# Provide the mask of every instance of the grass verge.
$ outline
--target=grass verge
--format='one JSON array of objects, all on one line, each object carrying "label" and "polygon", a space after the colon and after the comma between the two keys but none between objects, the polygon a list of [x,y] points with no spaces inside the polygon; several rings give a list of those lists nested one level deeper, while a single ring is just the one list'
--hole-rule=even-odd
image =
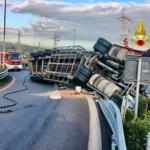
[{"label": "grass verge", "polygon": [[0,66],[0,72],[2,72],[6,70],[7,69],[2,67],[4,66]]},{"label": "grass verge", "polygon": [[4,78],[5,79],[0,80],[0,87],[1,87],[8,83],[12,80],[12,77],[9,75]]}]

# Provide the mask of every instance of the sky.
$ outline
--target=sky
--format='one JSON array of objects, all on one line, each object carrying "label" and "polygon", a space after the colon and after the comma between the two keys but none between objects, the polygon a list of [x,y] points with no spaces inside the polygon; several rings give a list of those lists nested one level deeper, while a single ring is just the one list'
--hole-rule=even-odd
[{"label": "sky", "polygon": [[[101,37],[107,40],[113,44],[118,44],[120,41],[120,34],[122,33],[121,26],[121,19],[122,13],[131,20],[129,22],[128,38],[130,42],[130,36],[134,36],[135,31],[137,27],[139,19],[142,18],[145,28],[147,36],[150,36],[150,0],[134,0],[132,1],[126,0],[121,1],[119,0],[61,0],[57,1],[49,0],[6,0],[7,5],[6,12],[6,41],[14,43],[18,41],[18,33],[20,29],[21,35],[20,39],[21,43],[26,44],[38,46],[40,42],[41,47],[49,48],[53,48],[53,39],[55,32],[58,37],[57,47],[66,46],[80,45],[88,50],[93,50],[93,46],[99,37]],[[3,39],[4,19],[4,0],[0,0],[0,41],[4,40]]]}]

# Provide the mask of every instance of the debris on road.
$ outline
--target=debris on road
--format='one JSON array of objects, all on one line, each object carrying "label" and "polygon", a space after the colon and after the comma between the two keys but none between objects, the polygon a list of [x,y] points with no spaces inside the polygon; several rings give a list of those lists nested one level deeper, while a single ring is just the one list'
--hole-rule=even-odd
[{"label": "debris on road", "polygon": [[57,91],[53,91],[50,95],[50,99],[55,100],[60,100],[61,98],[61,96],[59,92]]}]

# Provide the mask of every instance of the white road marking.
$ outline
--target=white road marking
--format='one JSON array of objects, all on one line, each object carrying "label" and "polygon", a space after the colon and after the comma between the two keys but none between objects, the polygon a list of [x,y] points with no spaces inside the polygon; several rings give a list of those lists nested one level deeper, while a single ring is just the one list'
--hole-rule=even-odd
[{"label": "white road marking", "polygon": [[94,100],[91,98],[87,98],[88,104],[89,106],[90,120],[89,136],[88,149],[89,150],[102,150],[101,135],[100,129],[100,125],[98,113],[96,107],[94,103]]}]

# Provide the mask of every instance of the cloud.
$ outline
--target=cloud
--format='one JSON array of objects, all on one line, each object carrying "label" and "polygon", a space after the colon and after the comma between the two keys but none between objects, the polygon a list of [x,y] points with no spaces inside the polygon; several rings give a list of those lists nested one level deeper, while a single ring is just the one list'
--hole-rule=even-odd
[{"label": "cloud", "polygon": [[[19,4],[21,3],[15,0],[7,0],[6,2],[6,6],[9,7],[14,6],[14,4]],[[5,5],[5,1],[3,0],[4,1],[0,1],[0,7]]]},{"label": "cloud", "polygon": [[25,14],[26,13],[30,14],[34,16],[45,18],[53,20],[57,20],[61,21],[72,22],[79,24],[90,24],[93,22],[99,21],[100,20],[106,18],[111,20],[116,18],[117,16],[121,15],[121,12],[124,12],[128,14],[134,14],[136,13],[140,15],[141,11],[143,13],[148,13],[150,9],[150,3],[141,4],[133,2],[127,3],[110,2],[106,3],[102,2],[96,3],[81,3],[73,4],[65,2],[50,1],[34,0],[26,0],[25,2],[16,4],[10,8],[13,13]]},{"label": "cloud", "polygon": [[123,10],[127,10],[131,12],[138,10],[143,10],[147,9],[147,11],[150,7],[150,5],[149,3],[141,4],[133,2],[123,3],[114,2],[110,2],[104,3],[106,2],[92,3],[88,4],[84,3],[73,4],[64,2],[50,1],[50,2],[38,0],[37,1],[33,0],[28,0],[24,2],[16,4],[12,7],[12,12],[17,13],[28,13],[39,16],[44,17],[50,17],[50,18],[54,16],[56,19],[57,17],[60,19],[64,17],[62,16],[74,16],[74,12],[76,14],[80,14],[89,15],[90,13],[98,15],[111,14],[115,14]]},{"label": "cloud", "polygon": [[[130,30],[132,35],[137,25],[138,20],[142,17],[144,21],[150,20],[150,16],[146,15],[150,13],[150,4],[148,0],[144,3],[129,2],[125,3],[121,2],[98,2],[96,3],[92,0],[89,1],[89,3],[78,3],[74,4],[67,2],[54,1],[34,0],[27,0],[23,2],[9,3],[12,5],[9,6],[12,13],[17,14],[29,14],[36,17],[34,21],[33,19],[29,26],[25,26],[21,27],[22,32],[28,34],[32,33],[42,37],[51,35],[55,32],[60,35],[61,39],[74,39],[74,34],[73,30],[76,29],[76,38],[79,40],[94,41],[101,36],[113,42],[119,41],[120,31],[121,33],[120,17],[122,12],[131,18],[133,22],[130,25]],[[146,24],[147,31],[150,25]]]},{"label": "cloud", "polygon": [[[9,27],[8,26],[6,32],[9,33],[16,34],[18,32],[19,28]],[[3,33],[4,27],[2,26],[0,26],[0,33]]]}]

